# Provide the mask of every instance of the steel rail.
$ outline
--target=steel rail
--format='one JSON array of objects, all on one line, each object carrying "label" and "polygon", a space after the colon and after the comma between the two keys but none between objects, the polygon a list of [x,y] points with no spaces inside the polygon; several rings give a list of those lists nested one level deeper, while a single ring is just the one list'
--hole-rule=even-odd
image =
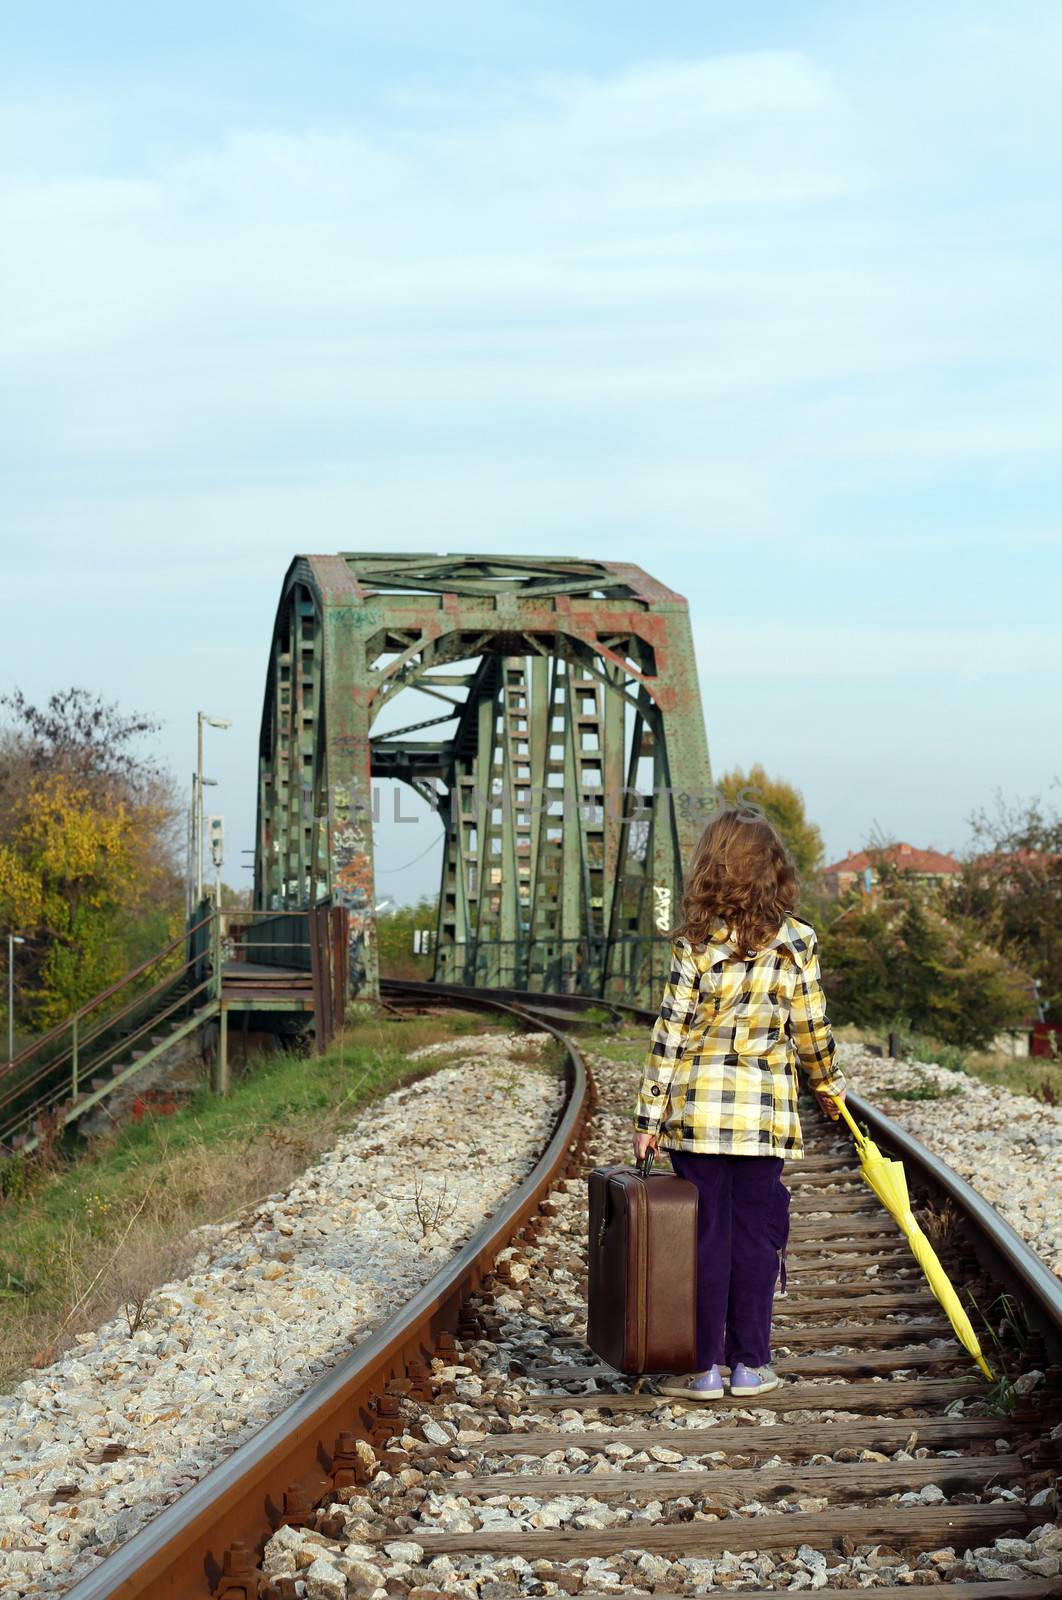
[{"label": "steel rail", "polygon": [[[364,1437],[372,1428],[374,1399],[384,1394],[389,1380],[404,1373],[409,1362],[429,1358],[440,1333],[454,1330],[463,1299],[478,1289],[500,1249],[515,1236],[571,1160],[594,1095],[581,1052],[543,1012],[613,1010],[640,1024],[652,1023],[655,1011],[589,996],[498,990],[486,992],[466,986],[387,980],[382,987],[391,1004],[434,1002],[489,1009],[551,1034],[567,1050],[567,1098],[548,1145],[532,1172],[458,1254],[354,1352],[70,1590],[67,1600],[128,1600],[158,1596],[173,1600],[207,1600],[223,1575],[224,1550],[238,1542],[256,1552],[286,1518],[284,1501],[294,1492],[300,1505],[312,1505],[329,1490],[333,1442],[345,1430]],[[875,1136],[902,1157],[916,1181],[951,1199],[968,1225],[973,1251],[1015,1289],[1052,1350],[1062,1348],[1062,1286],[1013,1229],[962,1178],[911,1135],[855,1093],[848,1094],[849,1105]]]},{"label": "steel rail", "polygon": [[[498,998],[517,1005],[526,1010],[535,1010],[539,1001],[552,1012],[569,1011],[575,1017],[589,1010],[611,1011],[618,1016],[628,1016],[640,1022],[652,1019],[657,1014],[631,1003],[576,993],[559,993],[548,991],[532,991],[492,986],[489,993]],[[425,980],[380,979],[381,994],[385,997],[399,991],[414,997],[420,996],[428,1003],[450,1000],[478,1002],[484,991],[474,986]]]},{"label": "steel rail", "polygon": [[848,1091],[846,1102],[853,1115],[865,1124],[874,1138],[886,1145],[903,1160],[909,1176],[913,1174],[937,1196],[949,1198],[969,1227],[968,1241],[979,1262],[1017,1295],[1034,1325],[1041,1332],[1051,1358],[1062,1362],[1062,1281],[1045,1265],[1016,1231],[967,1181],[910,1133],[855,1092]]},{"label": "steel rail", "polygon": [[389,1379],[404,1376],[408,1362],[430,1360],[440,1333],[455,1330],[463,1301],[478,1289],[499,1251],[509,1243],[569,1165],[593,1099],[592,1083],[580,1052],[563,1034],[520,1007],[480,993],[476,1004],[552,1033],[567,1051],[565,1100],[548,1144],[530,1173],[450,1261],[354,1351],[197,1483],[66,1592],[68,1600],[207,1600],[223,1576],[225,1550],[238,1542],[256,1553],[286,1519],[284,1500],[312,1505],[330,1490],[334,1444],[343,1431],[365,1436],[372,1424],[374,1400],[385,1394]]}]

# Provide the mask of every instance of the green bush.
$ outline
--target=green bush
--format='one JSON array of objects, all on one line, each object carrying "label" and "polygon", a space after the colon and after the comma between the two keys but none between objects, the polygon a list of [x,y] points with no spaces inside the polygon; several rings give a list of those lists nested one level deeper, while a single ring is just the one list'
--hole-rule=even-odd
[{"label": "green bush", "polygon": [[887,1019],[904,1018],[906,1029],[963,1050],[985,1046],[1001,1031],[1026,1017],[1029,1009],[1029,982],[984,937],[984,930],[975,920],[943,913],[935,895],[899,874],[884,873],[880,889],[872,898],[856,896],[820,935],[823,973],[833,1021],[863,1027],[888,1026]]},{"label": "green bush", "polygon": [[431,979],[434,971],[434,955],[419,955],[413,953],[413,935],[415,930],[435,932],[438,902],[435,897],[424,897],[414,905],[401,906],[378,913],[377,932],[381,977]]}]

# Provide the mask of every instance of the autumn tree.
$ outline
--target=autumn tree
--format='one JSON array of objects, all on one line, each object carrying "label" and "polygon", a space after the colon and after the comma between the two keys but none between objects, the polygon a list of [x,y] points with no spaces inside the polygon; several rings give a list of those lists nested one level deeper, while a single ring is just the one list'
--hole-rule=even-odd
[{"label": "autumn tree", "polygon": [[133,818],[123,803],[102,808],[88,789],[57,773],[44,779],[30,791],[20,825],[10,840],[0,845],[0,917],[10,926],[26,930],[38,959],[31,1013],[38,1026],[46,1029],[118,977],[124,966],[117,919],[129,894],[133,872]]},{"label": "autumn tree", "polygon": [[181,899],[175,831],[177,809],[166,773],[138,752],[138,742],[158,727],[143,716],[123,716],[115,706],[76,687],[53,696],[40,708],[17,691],[0,699],[10,721],[0,740],[0,932],[20,932],[18,986],[30,1022],[41,1029],[52,1024],[180,931]]},{"label": "autumn tree", "polygon": [[969,819],[974,842],[958,881],[948,890],[948,908],[978,924],[1016,963],[1024,967],[1039,983],[1041,1000],[1048,1020],[1062,1024],[1062,814],[1050,811],[1039,798],[1012,804],[999,797],[993,811],[981,810]]},{"label": "autumn tree", "polygon": [[756,763],[746,772],[739,768],[732,769],[718,780],[716,788],[729,805],[745,804],[759,810],[776,829],[790,854],[801,878],[806,883],[811,882],[823,865],[824,847],[820,829],[807,818],[803,795],[795,786],[782,779],[769,777],[761,763]]}]

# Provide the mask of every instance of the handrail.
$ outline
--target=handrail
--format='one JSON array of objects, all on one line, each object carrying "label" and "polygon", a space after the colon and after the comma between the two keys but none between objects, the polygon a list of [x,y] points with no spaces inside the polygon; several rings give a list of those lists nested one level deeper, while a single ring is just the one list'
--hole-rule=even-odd
[{"label": "handrail", "polygon": [[[302,952],[312,973],[315,969],[315,919],[323,905],[302,909],[219,909],[208,904],[193,911],[185,931],[81,1005],[0,1067],[0,1153],[42,1113],[70,1098],[79,1106],[84,1083],[117,1062],[139,1045],[165,1021],[208,991],[215,1002],[221,999],[226,946],[231,943],[231,958],[252,965],[256,959],[302,970],[302,960],[283,952]],[[331,1004],[332,986],[327,983],[315,997],[315,1010],[324,1014]],[[294,926],[282,919],[299,919]]]},{"label": "handrail", "polygon": [[[67,1015],[63,1020],[35,1039],[8,1061],[0,1064],[0,1080],[10,1077],[44,1047],[57,1039],[71,1026],[174,952],[200,931],[211,926],[220,913],[212,910],[169,943]],[[223,924],[227,919],[248,918],[251,926],[265,916],[309,916],[309,911],[297,910],[264,913],[236,908],[229,910],[222,908],[220,915]],[[246,950],[260,944],[262,948],[306,948],[303,941],[243,941],[241,947]],[[100,1021],[100,1028],[121,1019],[135,1003],[150,995],[150,990],[137,995],[124,1009],[110,1014]],[[52,1058],[47,1064],[49,1069],[62,1062],[64,1057]],[[202,952],[184,963],[185,970],[206,952]],[[78,1044],[86,1044],[99,1034],[82,1036]]]},{"label": "handrail", "polygon": [[[117,1042],[109,1057],[100,1058],[85,1069],[86,1073],[97,1074],[113,1060],[116,1054],[136,1044],[146,1031],[157,1027],[176,1011],[185,1007],[198,995],[212,986],[209,977],[191,990],[182,993],[168,1006],[152,1014],[137,1032]],[[62,1103],[67,1085],[63,1080],[33,1100],[4,1127],[0,1129],[0,1149],[28,1126],[47,1109]],[[38,1080],[28,1081],[29,1088]]]},{"label": "handrail", "polygon": [[[29,1050],[21,1053],[0,1076],[0,1083],[7,1079],[7,1087],[0,1096],[0,1108],[32,1087],[44,1076],[55,1073],[74,1063],[75,1054],[87,1049],[136,1009],[148,1003],[168,985],[179,981],[199,962],[200,956],[192,956],[171,971],[164,972],[151,987],[136,992],[121,1007],[92,1020],[87,1033],[79,1034],[76,1025],[79,1019],[88,1015],[101,1000],[117,993],[134,978],[142,975],[170,955],[179,941],[175,941],[127,975],[125,979],[114,985],[72,1015]],[[44,1054],[35,1065],[31,1057],[42,1052],[46,1043],[56,1043],[65,1030],[70,1030],[71,1038],[68,1048],[60,1047],[55,1054]],[[18,1073],[19,1066],[30,1070]]]},{"label": "handrail", "polygon": [[[190,990],[182,991],[170,1005],[154,1011],[130,1032],[113,1041],[101,1054],[85,1064],[85,1072],[97,1073],[112,1062],[116,1055],[129,1051],[145,1033],[155,1028],[175,1010],[187,1004],[192,998],[211,985],[208,978]],[[37,1084],[40,1080],[73,1063],[73,1048],[69,1052],[41,1063],[33,1074],[23,1078],[0,1094],[0,1113],[9,1104]],[[185,967],[161,980],[154,988],[137,995],[123,1010],[106,1019],[95,1033],[84,1040],[79,1040],[79,1049],[99,1038],[110,1026],[119,1021],[137,1005],[156,996],[170,983],[184,975],[191,963],[187,963]]]},{"label": "handrail", "polygon": [[[136,1008],[157,995],[168,985],[183,976],[194,963],[194,958],[186,962],[183,966],[163,975],[151,988],[138,992],[119,1010],[99,1019],[92,1031],[78,1037],[79,1052],[96,1041],[110,1028],[120,1022]],[[73,1061],[73,1044],[68,1050],[48,1059],[40,1064],[35,1074],[24,1077],[6,1091],[0,1090],[0,1110],[8,1100],[34,1084],[41,1075],[48,1074]],[[131,1035],[121,1041],[124,1047],[128,1042]]]},{"label": "handrail", "polygon": [[101,1003],[186,942],[196,932],[210,923],[215,913],[211,912],[197,924],[188,928],[180,935],[137,967],[127,973],[72,1012],[50,1030],[33,1041],[9,1061],[0,1066],[0,1078],[8,1076],[14,1069],[43,1046],[59,1036],[67,1028]]}]

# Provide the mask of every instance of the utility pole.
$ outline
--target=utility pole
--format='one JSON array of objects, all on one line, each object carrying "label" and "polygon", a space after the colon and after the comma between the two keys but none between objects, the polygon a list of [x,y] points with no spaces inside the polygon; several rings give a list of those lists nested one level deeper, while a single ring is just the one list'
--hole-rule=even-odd
[{"label": "utility pole", "polygon": [[228,719],[213,717],[199,710],[197,714],[197,755],[195,789],[195,888],[197,905],[202,901],[203,893],[203,785],[216,786],[216,781],[203,776],[203,725],[226,730],[232,726]]},{"label": "utility pole", "polygon": [[24,944],[26,940],[22,937],[9,932],[8,937],[8,1060],[10,1064],[14,1054],[14,946]]}]

